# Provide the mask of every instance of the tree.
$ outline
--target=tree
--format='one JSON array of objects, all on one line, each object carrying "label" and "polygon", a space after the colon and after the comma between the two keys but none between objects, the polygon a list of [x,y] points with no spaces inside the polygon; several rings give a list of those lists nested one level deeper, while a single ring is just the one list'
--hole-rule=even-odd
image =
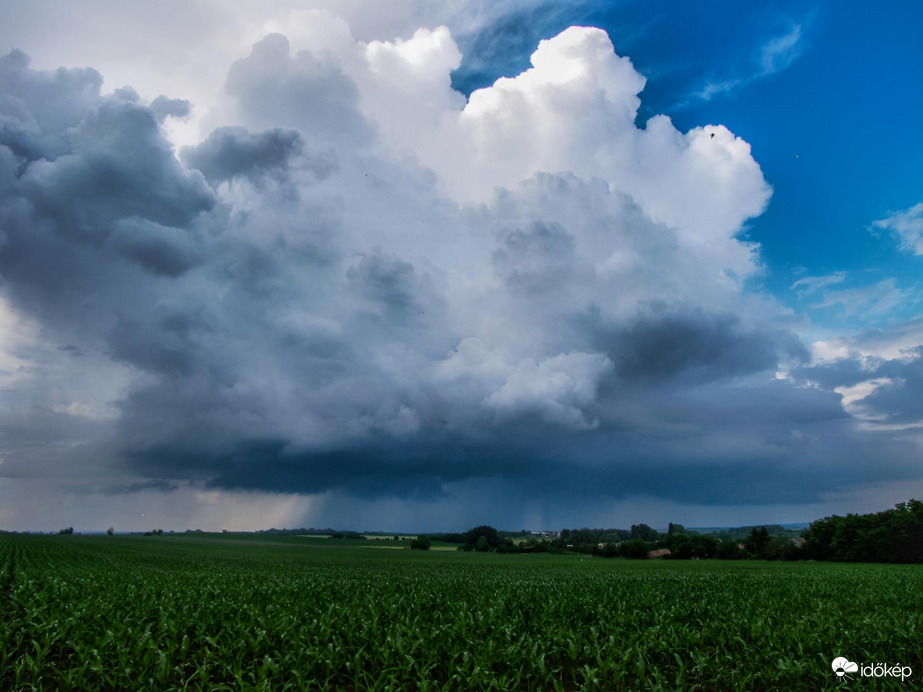
[{"label": "tree", "polygon": [[739,559],[743,556],[737,540],[726,540],[719,543],[715,557],[719,559]]},{"label": "tree", "polygon": [[71,525],[71,527],[64,528],[60,530],[59,530],[58,534],[61,535],[73,535],[74,533],[74,529]]},{"label": "tree", "polygon": [[606,558],[618,557],[619,553],[619,548],[617,544],[610,542],[606,542],[594,547],[593,554]]},{"label": "tree", "polygon": [[892,509],[872,514],[849,514],[845,517],[836,515],[813,522],[805,534],[804,554],[810,559],[843,561],[923,563],[923,502],[912,499],[907,502],[899,503]]},{"label": "tree", "polygon": [[466,535],[466,542],[477,545],[481,537],[485,538],[487,545],[491,547],[495,547],[500,544],[498,533],[494,527],[487,525],[481,525],[469,530]]},{"label": "tree", "polygon": [[110,526],[106,531],[107,535],[111,536],[114,535],[114,528]]},{"label": "tree", "polygon": [[419,536],[414,538],[411,544],[410,548],[413,550],[429,550],[431,546],[431,542],[429,537],[425,536]]},{"label": "tree", "polygon": [[718,540],[712,536],[674,532],[672,535],[668,535],[664,543],[671,551],[670,559],[709,559],[715,557],[718,547]]},{"label": "tree", "polygon": [[745,548],[748,553],[757,556],[761,556],[769,542],[770,538],[766,526],[758,527],[752,527],[750,534],[744,541]]},{"label": "tree", "polygon": [[651,547],[647,542],[637,539],[633,539],[622,542],[619,547],[622,556],[632,559],[644,559],[648,558],[648,553]]},{"label": "tree", "polygon": [[652,542],[659,540],[660,536],[659,532],[648,525],[641,523],[643,524],[631,525],[631,538],[637,540]]}]

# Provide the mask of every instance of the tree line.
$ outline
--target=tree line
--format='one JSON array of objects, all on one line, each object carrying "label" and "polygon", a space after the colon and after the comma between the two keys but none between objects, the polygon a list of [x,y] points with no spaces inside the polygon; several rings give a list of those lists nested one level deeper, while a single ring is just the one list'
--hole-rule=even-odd
[{"label": "tree line", "polygon": [[912,499],[906,502],[899,503],[892,509],[870,514],[848,514],[844,516],[831,516],[813,522],[804,534],[806,558],[818,560],[866,562],[923,563],[923,502]]},{"label": "tree line", "polygon": [[804,555],[801,543],[790,531],[779,526],[748,527],[746,533],[740,529],[724,530],[715,534],[693,532],[680,525],[671,523],[666,533],[658,531],[645,524],[633,525],[630,530],[612,529],[590,529],[562,530],[560,541],[567,550],[608,558],[619,557],[634,559],[645,559],[653,556],[665,559],[779,559],[792,560],[803,559]]},{"label": "tree line", "polygon": [[541,552],[576,552],[608,558],[617,557],[636,559],[659,557],[666,559],[744,559],[914,563],[923,563],[923,502],[912,499],[879,513],[836,515],[814,521],[803,531],[770,525],[724,529],[703,533],[687,530],[682,525],[671,523],[665,533],[644,524],[632,525],[630,529],[563,529],[556,538],[550,539],[526,534],[514,541],[515,534],[504,533],[484,524],[463,533],[428,534],[431,540],[459,544],[458,550],[530,553]]},{"label": "tree line", "polygon": [[[555,538],[533,535],[528,532],[502,532],[488,525],[481,525],[460,533],[435,533],[417,536],[409,547],[426,551],[434,541],[457,544],[459,551],[515,553],[575,552],[607,557],[642,559],[654,556],[669,559],[748,559],[907,563],[923,563],[923,502],[911,499],[885,511],[867,514],[834,515],[813,521],[805,531],[797,531],[777,525],[756,526],[700,532],[685,529],[682,525],[670,523],[665,534],[645,524],[632,525],[630,529],[563,529]],[[343,539],[366,539],[356,531],[336,531],[332,529],[270,529],[256,533],[282,534],[309,533]],[[63,535],[74,535],[74,527],[67,527],[57,532]],[[161,535],[159,528],[144,535]],[[111,527],[107,532],[111,536],[114,532]]]}]

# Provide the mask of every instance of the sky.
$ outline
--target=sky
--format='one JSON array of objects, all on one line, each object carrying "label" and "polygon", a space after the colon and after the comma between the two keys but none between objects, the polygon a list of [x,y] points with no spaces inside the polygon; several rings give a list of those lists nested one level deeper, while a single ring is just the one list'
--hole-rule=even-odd
[{"label": "sky", "polygon": [[257,4],[193,0],[145,3],[0,0],[0,434],[0,529],[163,530],[307,527],[395,531],[461,530],[484,522],[505,529],[795,523],[838,513],[878,511],[923,493],[923,176],[923,56],[918,49],[921,3],[662,1],[275,1]]}]

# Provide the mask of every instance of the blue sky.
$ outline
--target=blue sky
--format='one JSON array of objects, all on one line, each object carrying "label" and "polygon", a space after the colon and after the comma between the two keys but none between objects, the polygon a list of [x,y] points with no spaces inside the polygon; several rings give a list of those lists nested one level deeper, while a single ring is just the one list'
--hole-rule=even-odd
[{"label": "blue sky", "polygon": [[479,2],[277,0],[262,6],[201,0],[135,4],[0,1],[0,381],[0,528],[241,529],[309,525],[402,531],[455,530],[483,523],[514,529],[682,523],[688,526],[803,522],[835,512],[879,510],[923,492],[921,263],[923,259],[923,181],[920,176],[923,61],[916,45],[923,9],[916,1],[874,6],[852,2]]}]

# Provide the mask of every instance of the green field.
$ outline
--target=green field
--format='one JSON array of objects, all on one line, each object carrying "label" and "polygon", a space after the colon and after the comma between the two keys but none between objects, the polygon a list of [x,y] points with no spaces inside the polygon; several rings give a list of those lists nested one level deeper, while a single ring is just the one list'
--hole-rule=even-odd
[{"label": "green field", "polygon": [[[303,537],[193,534],[153,536],[31,536],[0,534],[0,690],[337,689],[349,690],[684,689],[718,690],[917,689],[923,676],[923,567],[910,565],[694,561],[624,561],[565,555],[522,555],[371,549],[355,542]],[[914,670],[909,680],[856,678],[848,686],[834,676],[829,663],[838,655],[857,662],[902,664]]]}]

